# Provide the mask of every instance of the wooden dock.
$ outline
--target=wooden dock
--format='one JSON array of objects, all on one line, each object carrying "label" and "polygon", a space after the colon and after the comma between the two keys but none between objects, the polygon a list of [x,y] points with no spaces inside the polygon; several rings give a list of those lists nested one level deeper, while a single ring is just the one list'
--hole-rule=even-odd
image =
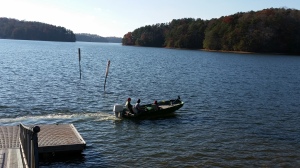
[{"label": "wooden dock", "polygon": [[[86,148],[86,143],[77,130],[73,124],[61,124],[57,125],[40,125],[40,131],[38,134],[38,154],[52,153],[67,152],[82,151]],[[24,167],[24,159],[21,155],[20,144],[20,126],[0,126],[0,168],[11,167]]]},{"label": "wooden dock", "polygon": [[19,131],[19,127],[17,126],[1,126],[0,129],[0,166],[1,168],[10,167],[23,167],[23,165],[20,152]]},{"label": "wooden dock", "polygon": [[86,145],[86,143],[77,130],[74,126],[73,124],[65,124],[63,125],[42,125],[40,126],[41,130],[38,135],[39,153],[46,153],[76,151],[81,151],[85,149]]}]

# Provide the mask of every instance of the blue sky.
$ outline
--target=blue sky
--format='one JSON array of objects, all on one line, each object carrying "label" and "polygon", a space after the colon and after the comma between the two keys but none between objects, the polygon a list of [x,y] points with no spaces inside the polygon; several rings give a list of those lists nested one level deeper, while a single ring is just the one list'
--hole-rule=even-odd
[{"label": "blue sky", "polygon": [[256,11],[268,8],[284,8],[300,9],[300,0],[150,0],[64,0],[0,0],[0,17],[6,17],[29,21],[37,21],[64,27],[71,30],[75,33],[88,33],[95,34],[106,37],[111,36],[123,37],[124,34],[142,26],[169,22],[173,19],[187,18],[196,18],[207,19],[216,18],[241,12]]}]

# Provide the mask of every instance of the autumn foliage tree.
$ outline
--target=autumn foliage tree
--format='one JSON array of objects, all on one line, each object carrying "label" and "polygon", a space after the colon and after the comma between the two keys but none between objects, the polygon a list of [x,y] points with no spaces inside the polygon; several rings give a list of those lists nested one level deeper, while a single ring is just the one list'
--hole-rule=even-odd
[{"label": "autumn foliage tree", "polygon": [[134,40],[132,36],[132,32],[127,32],[129,33],[125,34],[122,40],[122,44],[129,45],[134,45],[134,43],[135,45]]},{"label": "autumn foliage tree", "polygon": [[271,8],[256,12],[239,13],[210,21],[210,22],[205,32],[204,49],[220,50],[242,51],[257,52],[265,52],[288,53],[300,53],[300,11],[289,9],[275,9]]},{"label": "autumn foliage tree", "polygon": [[164,23],[152,25],[149,25],[136,29],[132,32],[125,34],[122,41],[123,45],[132,45],[145,46],[157,47],[192,48],[202,48],[202,44],[204,37],[204,29],[205,31],[207,21],[204,21],[200,19],[185,18],[183,19],[175,19],[168,23]]},{"label": "autumn foliage tree", "polygon": [[165,36],[165,46],[167,47],[182,48],[189,48],[193,49],[202,48],[202,43],[204,39],[204,31],[206,27],[207,21],[204,21],[200,19],[194,20],[196,19],[190,18],[186,18],[182,19],[172,20],[168,26],[167,32]]},{"label": "autumn foliage tree", "polygon": [[151,25],[146,26],[136,29],[132,32],[127,32],[129,33],[125,34],[122,40],[122,43],[125,45],[134,45],[145,46],[158,47],[162,47],[164,42],[164,32],[165,24],[156,24],[156,25],[149,26]]}]

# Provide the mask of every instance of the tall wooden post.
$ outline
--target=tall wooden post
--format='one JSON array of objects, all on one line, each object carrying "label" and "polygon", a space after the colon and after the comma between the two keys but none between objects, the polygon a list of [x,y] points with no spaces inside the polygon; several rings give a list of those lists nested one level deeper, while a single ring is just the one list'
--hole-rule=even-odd
[{"label": "tall wooden post", "polygon": [[107,65],[106,69],[106,73],[104,85],[104,92],[105,90],[106,81],[108,74],[110,64],[110,60],[109,59]]},{"label": "tall wooden post", "polygon": [[80,48],[78,48],[78,52],[79,60],[79,66],[80,76],[80,80],[81,78],[81,62],[80,64],[81,60],[81,53]]}]

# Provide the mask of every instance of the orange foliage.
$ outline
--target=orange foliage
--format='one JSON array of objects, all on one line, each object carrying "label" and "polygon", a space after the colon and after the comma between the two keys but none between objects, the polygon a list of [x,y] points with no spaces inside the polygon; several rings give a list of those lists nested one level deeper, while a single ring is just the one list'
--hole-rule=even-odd
[{"label": "orange foliage", "polygon": [[275,13],[274,9],[270,8],[272,9],[265,9],[259,12],[259,14],[267,15],[268,16],[276,14]]},{"label": "orange foliage", "polygon": [[231,23],[233,21],[233,17],[231,16],[226,16],[223,18],[223,22],[227,23]]}]

